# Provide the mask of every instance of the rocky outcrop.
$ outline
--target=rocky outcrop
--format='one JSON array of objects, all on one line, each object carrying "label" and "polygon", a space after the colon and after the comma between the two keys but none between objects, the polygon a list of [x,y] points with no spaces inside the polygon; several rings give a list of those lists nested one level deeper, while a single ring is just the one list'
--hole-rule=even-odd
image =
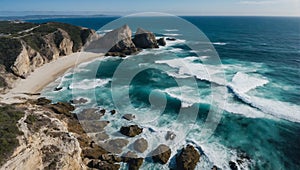
[{"label": "rocky outcrop", "polygon": [[124,135],[128,136],[129,137],[134,137],[142,133],[143,129],[144,128],[141,128],[136,125],[131,125],[129,126],[122,126],[120,130],[120,132]]},{"label": "rocky outcrop", "polygon": [[152,156],[152,160],[155,162],[162,164],[166,164],[168,161],[171,155],[171,149],[166,145],[163,144],[159,145],[154,151],[153,150],[151,154]]},{"label": "rocky outcrop", "polygon": [[100,53],[105,53],[106,55],[113,56],[121,56],[121,57],[132,54],[133,54],[139,51],[138,50],[132,41],[131,36],[132,36],[132,32],[128,25],[125,25],[105,34],[104,36],[99,38],[99,39],[94,41],[90,43],[85,47],[85,51],[95,52]]},{"label": "rocky outcrop", "polygon": [[142,153],[147,150],[148,146],[148,143],[146,139],[142,138],[138,139],[133,143],[133,148],[137,151],[141,153]]},{"label": "rocky outcrop", "polygon": [[157,41],[157,43],[161,46],[165,46],[166,44],[165,38],[159,38]]},{"label": "rocky outcrop", "polygon": [[145,30],[141,28],[138,28],[135,34],[133,41],[136,47],[139,48],[145,49],[150,48],[158,48],[158,44],[155,36],[152,32]]},{"label": "rocky outcrop", "polygon": [[179,153],[176,157],[176,159],[177,169],[184,170],[191,170],[195,169],[196,166],[200,158],[200,155],[196,149],[191,145],[187,145],[186,147],[182,149],[181,153]]}]

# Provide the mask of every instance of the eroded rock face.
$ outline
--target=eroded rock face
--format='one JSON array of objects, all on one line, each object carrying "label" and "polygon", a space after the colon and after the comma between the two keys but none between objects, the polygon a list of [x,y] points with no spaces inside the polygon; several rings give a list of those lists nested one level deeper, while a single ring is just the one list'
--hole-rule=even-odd
[{"label": "eroded rock face", "polygon": [[145,49],[150,48],[158,48],[158,44],[155,36],[152,32],[145,30],[141,28],[138,28],[135,34],[133,41],[136,47],[139,48]]},{"label": "eroded rock face", "polygon": [[151,152],[153,161],[161,164],[166,164],[168,161],[171,155],[171,149],[166,145],[162,144],[160,145],[153,151]]},{"label": "eroded rock face", "polygon": [[195,169],[196,166],[200,158],[200,155],[196,149],[191,145],[187,145],[187,147],[182,149],[181,153],[177,154],[176,159],[177,169],[186,170],[191,170]]},{"label": "eroded rock face", "polygon": [[117,56],[124,56],[132,54],[138,52],[138,50],[132,41],[131,36],[132,36],[132,32],[128,25],[125,25],[105,34],[104,36],[90,43],[89,44],[89,45],[85,47],[85,51],[95,52],[100,53],[105,53],[106,55]]},{"label": "eroded rock face", "polygon": [[[16,45],[9,45],[10,49],[0,49],[1,50],[10,50],[9,55],[10,61],[5,62],[4,64],[8,73],[12,73],[18,77],[25,78],[32,72],[37,68],[62,56],[68,55],[74,52],[80,51],[83,45],[88,42],[92,39],[97,36],[96,32],[92,30],[88,29],[61,23],[46,23],[37,25],[30,31],[26,31],[19,35],[14,35],[4,40],[8,43],[14,44]],[[5,55],[0,56],[0,58],[8,57],[4,52]],[[5,46],[1,48],[6,48]]]},{"label": "eroded rock face", "polygon": [[134,137],[142,133],[143,129],[144,128],[141,128],[136,125],[131,125],[129,126],[125,126],[121,127],[120,132],[124,135],[128,136],[129,137]]},{"label": "eroded rock face", "polygon": [[148,148],[148,143],[146,139],[142,138],[138,139],[133,143],[133,145],[134,149],[139,152],[142,153]]},{"label": "eroded rock face", "polygon": [[20,145],[15,151],[11,159],[6,162],[0,169],[63,169],[73,169],[77,170],[84,169],[82,162],[81,154],[81,148],[79,143],[77,139],[73,134],[69,133],[67,127],[58,119],[47,114],[45,114],[45,110],[39,107],[31,106],[26,106],[25,112],[26,116],[19,121],[19,127],[23,134],[19,139]]}]

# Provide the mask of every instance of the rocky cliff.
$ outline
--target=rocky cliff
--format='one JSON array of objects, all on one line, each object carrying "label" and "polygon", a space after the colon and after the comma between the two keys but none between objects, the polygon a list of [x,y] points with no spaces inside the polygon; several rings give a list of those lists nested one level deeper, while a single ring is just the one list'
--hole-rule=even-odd
[{"label": "rocky cliff", "polygon": [[44,64],[57,59],[57,58],[76,52],[81,51],[83,45],[87,43],[91,39],[97,36],[94,30],[62,23],[51,23],[37,24],[22,22],[1,21],[0,24],[0,77],[7,82],[2,85],[11,85],[7,75],[12,74],[18,77],[25,78],[33,71]]}]

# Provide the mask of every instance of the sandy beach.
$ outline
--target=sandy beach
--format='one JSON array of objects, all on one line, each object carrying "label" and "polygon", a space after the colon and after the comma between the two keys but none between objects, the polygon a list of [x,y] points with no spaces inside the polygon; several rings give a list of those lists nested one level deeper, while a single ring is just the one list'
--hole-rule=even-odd
[{"label": "sandy beach", "polygon": [[79,64],[90,61],[97,58],[105,56],[103,54],[97,53],[81,52],[77,52],[79,53],[74,53],[67,56],[64,56],[56,60],[46,64],[38,68],[33,72],[25,79],[18,80],[13,88],[9,90],[6,94],[0,96],[1,102],[9,104],[14,103],[22,102],[27,99],[34,98],[38,97],[38,95],[27,95],[30,94],[38,94],[43,88],[63,74],[68,70],[73,67]]}]

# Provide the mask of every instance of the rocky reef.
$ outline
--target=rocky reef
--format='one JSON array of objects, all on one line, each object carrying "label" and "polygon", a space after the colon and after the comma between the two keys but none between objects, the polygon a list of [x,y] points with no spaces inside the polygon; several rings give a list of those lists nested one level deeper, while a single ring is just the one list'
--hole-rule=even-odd
[{"label": "rocky reef", "polygon": [[87,44],[85,47],[85,51],[91,52],[104,53],[108,56],[117,56],[124,57],[128,55],[136,54],[142,50],[142,49],[155,48],[159,48],[159,44],[163,46],[166,45],[164,40],[160,38],[159,43],[158,43],[155,36],[152,32],[145,30],[141,28],[138,28],[132,40],[132,31],[129,27],[128,25],[123,25],[123,26],[105,34],[105,35],[92,42]]},{"label": "rocky reef", "polygon": [[93,38],[98,37],[94,30],[62,23],[51,22],[42,24],[38,24],[23,22],[4,21],[0,21],[0,76],[6,84],[2,83],[2,87],[7,86],[11,86],[14,79],[18,77],[25,78],[33,71],[37,68],[62,56],[68,55],[75,52],[81,51],[82,47]]}]

